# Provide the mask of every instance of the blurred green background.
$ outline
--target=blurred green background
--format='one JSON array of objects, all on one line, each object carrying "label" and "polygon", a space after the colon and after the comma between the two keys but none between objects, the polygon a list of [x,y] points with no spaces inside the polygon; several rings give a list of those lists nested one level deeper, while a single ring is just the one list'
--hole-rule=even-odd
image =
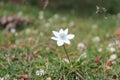
[{"label": "blurred green background", "polygon": [[[84,15],[88,14],[87,15],[95,14],[96,8],[96,6],[100,6],[99,7],[101,11],[105,9],[106,9],[106,13],[109,14],[116,14],[120,12],[120,0],[48,0],[49,1],[48,5],[46,9],[48,9],[54,11],[60,11],[64,12],[71,11],[76,12],[80,14],[86,14]],[[36,6],[41,8],[41,5],[44,3],[41,3],[47,0],[1,0],[0,1],[8,2],[12,3],[19,4],[31,5]]]}]

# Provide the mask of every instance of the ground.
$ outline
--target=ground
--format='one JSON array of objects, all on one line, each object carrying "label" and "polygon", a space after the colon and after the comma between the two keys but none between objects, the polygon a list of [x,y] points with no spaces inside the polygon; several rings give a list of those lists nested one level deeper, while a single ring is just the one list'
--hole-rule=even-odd
[{"label": "ground", "polygon": [[[35,80],[69,80],[80,80],[78,75],[74,74],[75,70],[76,71],[81,75],[83,76],[85,80],[111,80],[111,78],[115,77],[120,79],[120,69],[119,65],[120,65],[119,57],[120,55],[118,46],[114,45],[111,47],[115,49],[116,50],[112,50],[110,49],[112,48],[107,45],[116,43],[116,40],[119,40],[117,36],[116,35],[116,31],[120,26],[120,15],[111,15],[109,16],[107,15],[99,17],[97,13],[95,17],[92,16],[86,17],[77,16],[71,13],[64,13],[64,14],[57,12],[51,12],[50,10],[46,10],[42,11],[37,8],[27,5],[28,6],[23,6],[17,5],[15,8],[13,5],[7,4],[3,4],[5,5],[1,5],[0,12],[0,16],[9,16],[13,15],[18,16],[22,16],[26,18],[28,18],[33,22],[29,25],[24,25],[21,30],[16,30],[16,32],[8,31],[7,32],[4,28],[0,28],[0,77],[2,78],[3,77],[7,79],[5,80],[10,80],[23,78],[23,79],[27,77],[28,78]],[[67,50],[71,60],[72,64],[69,64],[64,50],[62,46],[60,47],[57,46],[56,41],[52,40],[51,37],[54,36],[52,32],[53,30],[58,31],[62,28],[64,29],[68,28],[70,33],[74,34],[75,38],[72,40],[70,45],[65,44],[66,50]],[[113,61],[109,62],[109,57],[114,54],[117,55],[117,59],[114,60],[114,64]],[[79,43],[83,44],[86,48],[83,50],[81,46],[78,46]],[[37,70],[40,74],[36,74]],[[6,78],[7,73],[9,76]],[[108,69],[109,66],[112,69]]]}]

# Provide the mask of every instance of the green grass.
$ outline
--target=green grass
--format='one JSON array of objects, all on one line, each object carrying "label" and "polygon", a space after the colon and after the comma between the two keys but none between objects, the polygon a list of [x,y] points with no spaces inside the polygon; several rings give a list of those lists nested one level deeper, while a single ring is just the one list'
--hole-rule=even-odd
[{"label": "green grass", "polygon": [[[38,14],[40,11],[38,8],[30,6],[22,6],[18,5],[16,8],[15,6],[8,4],[6,4],[0,7],[0,16],[9,15],[16,15],[20,12],[22,12],[24,17],[28,17],[32,20],[32,24],[30,25],[25,25],[23,29],[17,31],[17,36],[14,34],[3,29],[0,29],[0,77],[2,77],[8,74],[11,76],[7,80],[11,80],[14,78],[21,78],[26,74],[31,78],[34,80],[44,80],[48,77],[50,77],[54,80],[58,80],[62,77],[62,80],[81,80],[74,75],[74,71],[78,71],[80,74],[84,76],[85,80],[104,80],[114,75],[118,75],[120,78],[120,64],[119,57],[116,62],[116,63],[113,67],[113,69],[112,69],[107,72],[105,72],[105,68],[107,59],[109,58],[112,53],[107,50],[107,46],[112,40],[114,38],[116,39],[115,31],[120,25],[120,19],[117,15],[107,16],[107,20],[103,17],[99,17],[95,18],[91,17],[84,18],[79,16],[76,16],[70,13],[62,14],[55,13],[51,13],[49,10],[45,10],[44,13],[44,19],[40,20],[38,16]],[[75,38],[71,41],[71,45],[65,45],[71,59],[72,63],[72,67],[63,60],[66,56],[65,51],[64,53],[63,47],[57,47],[56,42],[50,39],[53,36],[52,31],[54,30],[58,30],[61,28],[67,28],[69,29],[69,33],[71,33],[75,34]],[[77,48],[78,42],[82,42],[86,43],[87,47],[85,51],[87,53],[87,57],[85,58],[80,58],[80,60],[77,59],[82,55],[84,51],[79,51]],[[45,71],[45,75],[41,76],[37,76],[36,74],[36,70],[41,70],[39,69],[44,69]],[[95,61],[95,56],[100,56],[102,57],[100,61],[102,65],[97,65]],[[96,43],[91,40],[96,36],[100,36],[100,42]],[[104,49],[101,53],[96,50],[101,47]],[[120,50],[118,49],[117,48],[116,53],[120,58],[120,53],[119,55]],[[59,18],[55,19],[54,17],[55,14],[58,14]],[[74,22],[74,26],[70,26],[70,22]],[[98,26],[95,30],[92,26]],[[26,33],[29,28],[30,31],[27,35]],[[28,57],[32,58],[29,61]],[[109,34],[107,38],[106,35]],[[48,25],[48,27],[44,26]],[[53,20],[50,22],[48,21]],[[28,56],[27,58],[25,57]]]}]

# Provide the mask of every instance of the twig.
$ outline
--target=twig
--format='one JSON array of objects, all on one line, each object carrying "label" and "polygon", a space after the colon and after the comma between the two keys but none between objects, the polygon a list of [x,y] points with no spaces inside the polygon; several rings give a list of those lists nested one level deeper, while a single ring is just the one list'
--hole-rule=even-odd
[{"label": "twig", "polygon": [[0,66],[4,68],[2,69],[7,69],[7,67],[4,67],[6,66],[1,63],[0,64],[0,65]]},{"label": "twig", "polygon": [[74,72],[80,79],[85,80],[83,76],[76,71]]}]

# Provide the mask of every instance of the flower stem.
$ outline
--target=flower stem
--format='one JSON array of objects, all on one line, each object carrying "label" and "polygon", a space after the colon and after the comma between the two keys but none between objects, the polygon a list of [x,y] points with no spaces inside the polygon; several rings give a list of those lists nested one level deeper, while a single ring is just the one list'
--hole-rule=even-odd
[{"label": "flower stem", "polygon": [[[73,73],[81,79],[81,80],[85,80],[83,76],[76,71]],[[72,64],[69,57],[68,53],[65,47],[65,45],[63,45],[64,50],[66,54],[70,64],[72,65]]]},{"label": "flower stem", "polygon": [[66,54],[70,64],[71,64],[71,62],[67,51],[65,47],[65,45],[63,45],[64,50]]}]

